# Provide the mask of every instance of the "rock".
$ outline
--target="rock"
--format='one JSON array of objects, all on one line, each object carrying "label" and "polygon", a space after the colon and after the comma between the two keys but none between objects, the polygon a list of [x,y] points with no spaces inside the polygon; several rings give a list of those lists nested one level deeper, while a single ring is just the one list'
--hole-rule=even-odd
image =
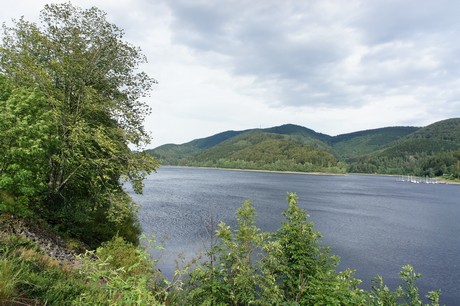
[{"label": "rock", "polygon": [[19,219],[12,217],[7,217],[2,215],[0,218],[0,238],[6,235],[14,234],[15,233],[27,238],[37,244],[38,247],[51,257],[61,262],[77,263],[76,252],[68,248],[64,239],[56,234],[37,224],[32,225],[30,221]]}]

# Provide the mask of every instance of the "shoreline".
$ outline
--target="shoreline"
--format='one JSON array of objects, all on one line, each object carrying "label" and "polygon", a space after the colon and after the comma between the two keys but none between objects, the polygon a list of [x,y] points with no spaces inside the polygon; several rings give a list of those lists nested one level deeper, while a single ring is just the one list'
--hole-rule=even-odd
[{"label": "shoreline", "polygon": [[[226,168],[213,167],[197,166],[187,166],[167,165],[163,165],[159,168],[166,166],[166,167],[189,168],[219,170],[233,171],[252,172],[268,173],[289,174],[307,175],[326,176],[346,176],[351,175],[374,176],[399,177],[402,175],[392,174],[365,173],[340,173],[318,172],[312,172],[290,171],[273,170],[253,169]],[[440,182],[437,184],[450,185],[460,185],[460,182],[456,181],[452,181],[444,179],[441,177],[434,178]],[[422,177],[416,177],[419,178],[424,178]]]},{"label": "shoreline", "polygon": [[228,168],[211,167],[197,166],[184,166],[166,165],[162,165],[167,167],[188,168],[205,169],[216,170],[238,171],[249,172],[255,172],[268,173],[291,174],[307,175],[330,176],[345,176],[349,174],[347,173],[338,173],[316,172],[310,172],[290,171],[272,170],[254,169],[250,169]]}]

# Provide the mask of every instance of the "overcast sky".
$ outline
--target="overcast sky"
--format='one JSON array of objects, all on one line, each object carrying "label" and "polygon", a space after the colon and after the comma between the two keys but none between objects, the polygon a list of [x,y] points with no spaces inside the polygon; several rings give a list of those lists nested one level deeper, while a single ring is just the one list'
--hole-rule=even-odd
[{"label": "overcast sky", "polygon": [[[379,0],[291,1],[253,0],[249,1],[163,0],[73,0],[73,4],[82,8],[96,6],[107,13],[108,20],[125,30],[125,40],[141,48],[150,62],[141,68],[159,81],[147,102],[153,109],[153,115],[147,118],[146,127],[151,133],[153,140],[149,148],[168,143],[182,143],[224,131],[276,126],[287,123],[298,124],[326,134],[333,135],[374,128],[399,125],[422,126],[447,118],[460,117],[460,0],[409,1]],[[38,21],[39,11],[47,4],[67,1],[15,0],[0,9],[0,20],[9,24],[12,18],[23,16],[29,21]]]}]

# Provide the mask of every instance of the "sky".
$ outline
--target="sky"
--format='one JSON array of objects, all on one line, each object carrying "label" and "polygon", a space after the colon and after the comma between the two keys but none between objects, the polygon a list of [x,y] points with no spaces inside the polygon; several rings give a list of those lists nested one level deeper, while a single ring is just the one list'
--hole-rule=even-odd
[{"label": "sky", "polygon": [[[448,118],[460,117],[460,1],[454,0],[306,0],[286,1],[264,0],[187,0],[73,0],[72,5],[84,8],[97,7],[107,13],[107,19],[125,31],[124,40],[141,48],[149,61],[140,68],[158,81],[146,102],[152,107],[152,114],[146,118],[145,126],[152,136],[151,148],[168,143],[179,144],[225,131],[272,127],[288,123],[297,124],[331,136],[356,131],[391,126],[423,126]],[[26,20],[38,22],[39,13],[46,3],[57,3],[69,1],[15,0],[0,9],[0,21],[10,25],[12,19],[23,16]]]}]

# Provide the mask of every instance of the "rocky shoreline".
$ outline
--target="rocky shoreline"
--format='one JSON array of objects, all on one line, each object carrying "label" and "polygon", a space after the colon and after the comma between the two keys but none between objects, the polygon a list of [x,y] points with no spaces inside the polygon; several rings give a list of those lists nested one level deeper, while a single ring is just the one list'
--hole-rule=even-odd
[{"label": "rocky shoreline", "polygon": [[2,214],[0,217],[0,238],[2,239],[10,235],[14,235],[14,234],[22,236],[28,239],[34,243],[46,254],[52,258],[60,262],[75,263],[77,262],[77,252],[69,248],[65,240],[58,235],[46,229],[38,223],[32,224],[32,221],[27,219],[19,219],[10,214]]}]

